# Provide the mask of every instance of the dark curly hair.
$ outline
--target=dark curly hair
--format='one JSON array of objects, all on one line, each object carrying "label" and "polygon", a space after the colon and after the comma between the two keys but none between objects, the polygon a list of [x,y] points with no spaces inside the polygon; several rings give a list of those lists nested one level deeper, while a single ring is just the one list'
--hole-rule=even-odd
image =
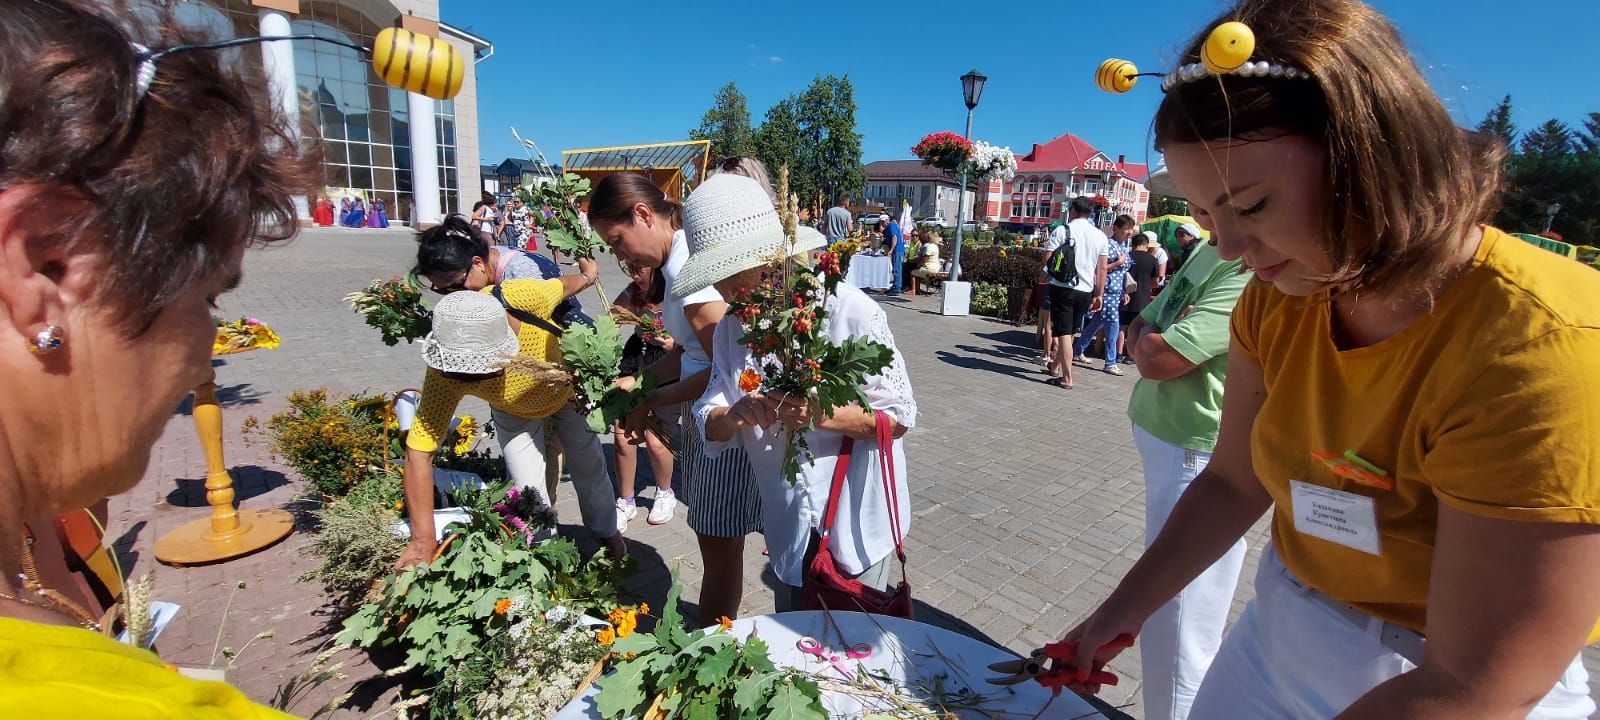
[{"label": "dark curly hair", "polygon": [[72,219],[53,240],[99,257],[105,266],[95,302],[109,308],[127,335],[143,334],[166,305],[215,271],[242,246],[287,240],[296,232],[295,198],[307,195],[318,183],[320,169],[315,154],[305,152],[290,122],[276,111],[259,78],[244,78],[214,51],[181,52],[161,59],[146,95],[135,97],[135,78],[140,61],[134,42],[158,49],[208,40],[182,28],[168,11],[158,11],[149,23],[140,23],[128,8],[95,0],[0,0],[0,193],[17,187],[40,186],[23,210]]}]

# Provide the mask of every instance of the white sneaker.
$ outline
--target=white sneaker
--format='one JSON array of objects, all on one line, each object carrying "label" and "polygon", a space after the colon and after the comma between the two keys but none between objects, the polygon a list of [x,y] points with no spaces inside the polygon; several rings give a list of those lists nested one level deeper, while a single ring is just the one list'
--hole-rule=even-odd
[{"label": "white sneaker", "polygon": [[629,521],[635,517],[637,513],[637,508],[635,499],[631,498],[620,498],[615,502],[617,530],[619,534],[626,532]]},{"label": "white sneaker", "polygon": [[654,497],[653,505],[647,517],[647,522],[651,525],[660,525],[669,522],[673,519],[677,502],[673,491],[669,489],[658,489]]}]

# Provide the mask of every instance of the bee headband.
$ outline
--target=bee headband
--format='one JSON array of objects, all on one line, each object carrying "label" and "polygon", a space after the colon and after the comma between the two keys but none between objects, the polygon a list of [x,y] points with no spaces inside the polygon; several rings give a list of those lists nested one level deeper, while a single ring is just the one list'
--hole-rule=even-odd
[{"label": "bee headband", "polygon": [[1201,62],[1183,65],[1170,73],[1139,73],[1133,62],[1120,59],[1108,59],[1101,64],[1096,74],[1096,85],[1104,91],[1120,94],[1131,90],[1139,77],[1161,77],[1162,92],[1168,92],[1178,85],[1208,77],[1235,74],[1245,77],[1267,77],[1297,79],[1312,79],[1310,73],[1295,67],[1263,61],[1249,61],[1255,49],[1255,37],[1253,31],[1243,23],[1234,21],[1218,25],[1208,36],[1201,49]]}]

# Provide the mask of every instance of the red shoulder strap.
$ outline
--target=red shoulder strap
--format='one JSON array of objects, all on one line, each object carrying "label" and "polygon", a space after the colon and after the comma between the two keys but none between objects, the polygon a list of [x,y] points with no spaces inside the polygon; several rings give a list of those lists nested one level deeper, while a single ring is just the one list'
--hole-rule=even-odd
[{"label": "red shoulder strap", "polygon": [[836,466],[824,515],[819,533],[825,542],[828,537],[836,519],[838,502],[844,486],[853,449],[854,439],[846,435],[842,441],[841,447],[836,462]]}]

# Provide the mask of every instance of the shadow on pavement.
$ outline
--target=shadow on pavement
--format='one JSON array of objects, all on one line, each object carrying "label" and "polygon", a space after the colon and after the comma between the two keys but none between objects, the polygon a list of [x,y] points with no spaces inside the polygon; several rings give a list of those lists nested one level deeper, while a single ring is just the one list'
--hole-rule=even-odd
[{"label": "shadow on pavement", "polygon": [[[217,387],[216,393],[219,404],[223,409],[259,404],[266,393],[256,390],[251,383],[242,383],[234,385]],[[175,411],[176,415],[191,416],[193,409],[193,394],[185,397]]]},{"label": "shadow on pavement", "polygon": [[[255,465],[245,465],[232,468],[229,471],[232,477],[236,503],[262,495],[288,484],[288,480],[281,472]],[[205,478],[196,479],[178,479],[174,480],[176,487],[166,496],[166,503],[176,507],[196,508],[209,506],[206,500]]]},{"label": "shadow on pavement", "polygon": [[1032,380],[1036,378],[1036,374],[1031,369],[993,362],[985,359],[965,356],[942,350],[935,353],[940,362],[967,369],[983,370],[1022,379]]}]

